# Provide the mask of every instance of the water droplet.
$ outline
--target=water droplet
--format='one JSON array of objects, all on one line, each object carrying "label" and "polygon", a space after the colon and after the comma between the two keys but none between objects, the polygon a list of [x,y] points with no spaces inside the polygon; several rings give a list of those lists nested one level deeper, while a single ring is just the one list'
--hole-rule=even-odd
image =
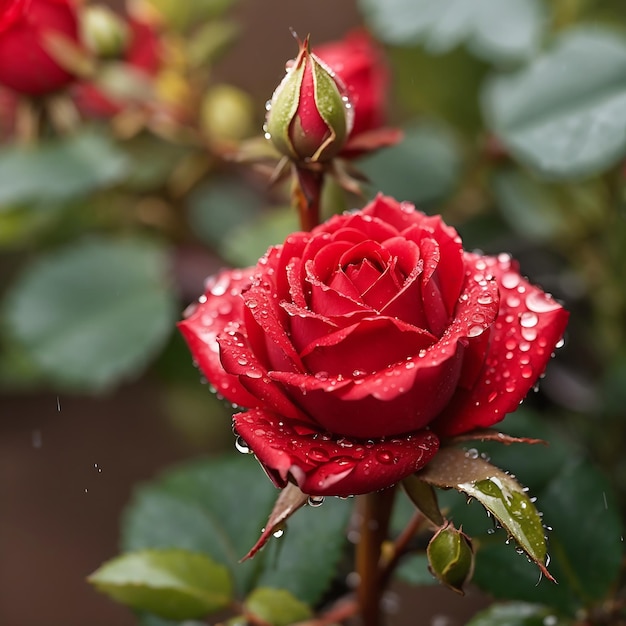
[{"label": "water droplet", "polygon": [[532,378],[533,374],[534,374],[532,366],[528,364],[528,365],[523,366],[521,370],[521,374],[522,378],[527,379],[528,379]]},{"label": "water droplet", "polygon": [[468,331],[467,336],[471,338],[476,337],[482,334],[484,330],[482,326],[481,326],[476,325],[471,327]]},{"label": "water droplet", "polygon": [[518,555],[522,555],[525,554],[525,550],[520,546],[517,546],[515,549],[515,550]]},{"label": "water droplet", "polygon": [[515,308],[519,306],[521,301],[520,301],[519,297],[518,297],[514,295],[511,295],[507,297],[507,305],[511,308]]},{"label": "water droplet", "polygon": [[251,453],[250,447],[249,447],[247,443],[241,436],[237,436],[236,440],[235,441],[235,447],[237,451],[243,454],[247,454]]},{"label": "water droplet", "polygon": [[307,455],[312,461],[317,462],[326,462],[330,459],[328,452],[321,448],[317,447],[313,447],[308,451]]},{"label": "water droplet", "polygon": [[490,305],[493,301],[493,297],[489,294],[484,294],[480,296],[479,296],[477,300],[478,304],[483,305]]},{"label": "water droplet", "polygon": [[487,401],[490,403],[494,401],[497,398],[498,394],[497,392],[492,392],[488,397]]},{"label": "water droplet", "polygon": [[310,506],[315,508],[320,506],[324,503],[325,497],[323,496],[312,496],[312,495],[308,497],[307,504]]},{"label": "water droplet", "polygon": [[391,464],[397,462],[397,460],[393,453],[385,449],[381,449],[376,452],[375,456],[378,461],[383,464]]},{"label": "water droplet", "polygon": [[266,111],[270,111],[272,107],[272,102],[271,100],[267,100],[265,104],[265,107]]},{"label": "water droplet", "polygon": [[285,531],[284,530],[283,528],[279,528],[272,533],[274,538],[278,539],[282,537],[283,536]]},{"label": "water droplet", "polygon": [[479,457],[479,453],[477,449],[475,448],[471,448],[466,451],[465,456],[468,458],[472,459],[476,459]]},{"label": "water droplet", "polygon": [[524,328],[531,328],[537,325],[538,321],[538,318],[536,314],[532,312],[523,312],[520,317],[520,325]]}]

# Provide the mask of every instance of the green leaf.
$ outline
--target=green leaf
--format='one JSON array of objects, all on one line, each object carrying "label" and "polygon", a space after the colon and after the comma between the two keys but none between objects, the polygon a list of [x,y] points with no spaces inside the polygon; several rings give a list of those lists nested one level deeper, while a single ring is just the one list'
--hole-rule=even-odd
[{"label": "green leaf", "polygon": [[107,137],[91,132],[85,132],[66,139],[40,143],[35,147],[10,147],[0,150],[0,210],[19,204],[40,201],[49,203],[55,201],[65,201],[111,185],[122,180],[126,175],[128,162],[124,155]]},{"label": "green leaf", "polygon": [[549,576],[545,564],[547,550],[542,521],[534,505],[522,486],[508,474],[478,456],[471,455],[462,449],[449,447],[441,449],[425,469],[418,472],[417,477],[428,483],[441,488],[453,488],[480,502],[537,565],[544,574]]},{"label": "green leaf", "polygon": [[443,53],[465,42],[478,57],[497,63],[516,61],[527,58],[536,50],[541,38],[545,22],[544,6],[537,0],[473,0],[470,4],[464,0],[388,0],[381,2],[374,0],[359,0],[360,7],[375,33],[386,43],[397,45],[409,45],[419,42],[431,53]]},{"label": "green leaf", "polygon": [[161,246],[139,239],[116,240],[94,238],[79,242],[41,257],[22,273],[7,295],[4,311],[10,336],[24,347],[31,358],[51,379],[62,385],[79,388],[102,389],[140,371],[162,346],[171,332],[175,318],[175,299],[167,281],[167,253]]},{"label": "green leaf", "polygon": [[333,498],[327,498],[323,505],[315,508],[306,506],[289,519],[283,536],[266,547],[263,554],[265,561],[257,585],[286,589],[299,599],[312,606],[317,604],[335,576],[346,545],[346,530],[352,507],[352,501]]},{"label": "green leaf", "polygon": [[552,609],[543,606],[519,602],[504,604],[495,604],[475,616],[468,622],[467,626],[566,626],[572,623],[556,615]]},{"label": "green leaf", "polygon": [[252,458],[240,455],[219,459],[200,460],[169,471],[158,481],[138,489],[124,517],[123,542],[126,549],[133,550],[151,547],[177,547],[204,553],[228,568],[234,581],[238,597],[243,598],[255,587],[260,585],[287,590],[300,600],[312,605],[316,603],[327,588],[334,575],[345,544],[345,529],[351,506],[349,501],[333,500],[318,508],[305,507],[290,518],[284,536],[270,541],[267,547],[254,558],[242,563],[238,562],[256,542],[266,522],[278,493]]},{"label": "green leaf", "polygon": [[220,254],[228,261],[236,266],[248,266],[255,265],[260,257],[273,245],[282,244],[284,240],[290,233],[299,230],[297,213],[290,208],[281,208],[266,212],[256,219],[241,223],[238,227],[229,232],[229,236],[222,239],[219,248]]},{"label": "green leaf", "polygon": [[125,554],[106,563],[90,576],[89,580],[95,587],[115,600],[132,608],[157,614],[161,617],[180,620],[200,617],[226,608],[232,600],[232,584],[226,568],[215,563],[206,556],[176,549],[163,550],[147,550]]},{"label": "green leaf", "polygon": [[283,589],[277,589],[265,587],[256,588],[246,599],[245,604],[246,611],[262,621],[273,626],[287,626],[310,618],[313,614],[308,606]]},{"label": "green leaf", "polygon": [[483,107],[487,122],[516,158],[547,177],[562,178],[589,176],[600,172],[618,162],[626,152],[626,118],[623,114],[626,104],[626,84],[623,79],[626,72],[626,40],[607,30],[586,28],[563,32],[552,49],[515,74],[497,76],[486,85],[483,95]]},{"label": "green leaf", "polygon": [[411,126],[406,129],[403,141],[359,162],[359,168],[367,175],[375,189],[399,199],[412,202],[419,206],[431,205],[441,201],[452,192],[459,178],[461,167],[461,158],[459,146],[451,132],[443,125],[429,122]]},{"label": "green leaf", "polygon": [[544,513],[544,519],[554,530],[549,533],[550,569],[560,584],[538,584],[536,571],[523,559],[510,559],[510,550],[500,542],[490,542],[486,537],[478,552],[474,580],[476,584],[496,597],[541,603],[572,615],[579,609],[597,602],[606,596],[618,577],[623,551],[623,530],[619,510],[608,481],[587,463],[570,463],[562,469],[539,495],[538,501]]},{"label": "green leaf", "polygon": [[219,250],[231,236],[233,230],[240,228],[242,224],[248,225],[258,217],[261,208],[258,194],[241,185],[241,182],[221,179],[203,184],[192,192],[189,199],[189,208],[188,215],[190,224],[194,234],[206,243]]}]

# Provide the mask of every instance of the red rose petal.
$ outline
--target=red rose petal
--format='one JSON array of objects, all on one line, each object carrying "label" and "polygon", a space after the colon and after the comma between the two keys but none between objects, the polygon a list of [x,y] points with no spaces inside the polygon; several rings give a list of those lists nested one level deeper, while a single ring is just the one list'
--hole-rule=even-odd
[{"label": "red rose petal", "polygon": [[229,373],[238,377],[240,385],[250,393],[254,399],[252,404],[246,405],[251,408],[267,407],[293,419],[306,419],[290,401],[278,386],[269,378],[267,370],[259,361],[251,350],[244,335],[235,329],[239,326],[234,324],[232,328],[227,327],[218,338],[221,361],[224,369]]},{"label": "red rose petal", "polygon": [[490,345],[480,376],[471,389],[458,389],[450,404],[432,427],[443,436],[450,436],[464,433],[480,427],[488,427],[500,421],[508,413],[514,411],[543,372],[557,343],[561,338],[567,324],[568,314],[554,299],[522,278],[508,255],[481,258],[467,253],[468,263],[494,275],[500,289],[500,305],[498,317],[493,327]]},{"label": "red rose petal", "polygon": [[229,401],[244,407],[257,406],[258,400],[249,394],[239,381],[238,377],[226,372],[220,361],[217,337],[228,324],[241,321],[243,316],[243,300],[240,292],[249,286],[254,267],[243,270],[231,270],[224,271],[208,280],[205,293],[197,304],[191,305],[185,319],[178,323],[178,327],[186,341],[201,371],[221,395]]},{"label": "red rose petal", "polygon": [[246,442],[278,487],[284,487],[288,481],[294,481],[303,492],[312,495],[350,496],[383,489],[392,485],[425,466],[438,450],[438,439],[433,433],[423,430],[405,435],[400,439],[392,439],[364,442],[343,437],[335,438],[318,431],[304,433],[288,420],[267,411],[255,410],[234,415],[235,430]]},{"label": "red rose petal", "polygon": [[332,375],[340,374],[351,377],[354,370],[362,370],[368,373],[379,371],[393,364],[415,354],[436,342],[436,338],[427,331],[407,324],[394,318],[380,317],[369,317],[360,320],[351,326],[345,327],[317,340],[305,348],[300,354],[308,371],[315,372],[325,371]]},{"label": "red rose petal", "polygon": [[[324,428],[350,436],[365,438],[377,438],[382,436],[414,431],[426,425],[444,409],[453,395],[463,372],[464,354],[476,342],[485,343],[481,336],[491,328],[498,311],[498,286],[495,280],[486,280],[483,274],[470,271],[465,290],[459,301],[455,318],[440,339],[427,348],[408,358],[397,359],[400,361],[369,376],[362,366],[340,376],[314,376],[271,372],[269,377],[284,384],[292,400]],[[342,356],[336,358],[336,363],[344,361]],[[386,346],[383,354],[387,354],[390,347]],[[302,358],[309,365],[307,357]],[[471,378],[466,372],[465,379]],[[346,356],[351,351],[346,348]]]}]

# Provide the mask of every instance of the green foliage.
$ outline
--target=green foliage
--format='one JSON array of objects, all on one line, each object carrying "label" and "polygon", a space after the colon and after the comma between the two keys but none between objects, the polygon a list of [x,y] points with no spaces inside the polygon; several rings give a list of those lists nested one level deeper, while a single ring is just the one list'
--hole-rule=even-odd
[{"label": "green foliage", "polygon": [[617,163],[626,153],[626,124],[623,113],[626,102],[626,88],[622,79],[626,68],[626,39],[608,30],[584,27],[565,31],[549,50],[516,74],[496,76],[486,85],[483,98],[486,121],[520,161],[546,176],[554,178],[570,178],[594,175]]},{"label": "green foliage", "polygon": [[282,589],[275,589],[267,587],[258,587],[245,600],[246,611],[272,626],[285,626],[308,619],[312,614],[308,606],[298,600],[288,592]]},{"label": "green foliage", "polygon": [[198,617],[218,611],[228,606],[232,596],[232,585],[226,568],[215,563],[205,556],[175,549],[163,550],[146,550],[125,554],[106,563],[90,576],[89,580],[96,588],[122,603],[135,609],[152,612],[166,618],[181,620]]},{"label": "green foliage", "polygon": [[227,568],[234,582],[236,597],[243,600],[258,586],[284,590],[308,605],[314,605],[328,587],[335,574],[335,569],[345,544],[345,530],[350,502],[335,500],[324,505],[323,510],[305,508],[289,521],[283,537],[273,541],[256,557],[243,563],[239,562],[256,541],[278,494],[251,458],[239,456],[218,459],[196,461],[169,472],[156,482],[138,489],[126,513],[123,528],[123,542],[126,550],[133,551],[149,548],[175,547],[206,555]]},{"label": "green foliage", "polygon": [[101,390],[137,373],[156,354],[172,331],[175,315],[175,305],[167,273],[166,249],[156,243],[137,238],[113,239],[95,237],[77,242],[39,258],[18,276],[6,298],[4,312],[9,337],[23,346],[29,356],[53,382],[68,387]]},{"label": "green foliage", "polygon": [[518,602],[506,604],[496,604],[476,615],[466,626],[566,626],[572,623],[556,615],[548,608],[538,605],[529,604]]},{"label": "green foliage", "polygon": [[431,122],[411,126],[405,130],[404,140],[395,146],[365,158],[360,164],[360,168],[369,178],[371,188],[396,198],[412,202],[421,207],[431,206],[446,199],[454,190],[460,176],[461,162],[460,147],[454,137],[445,126]]},{"label": "green foliage", "polygon": [[465,43],[473,53],[490,62],[503,63],[525,59],[531,56],[540,42],[546,17],[544,5],[538,0],[475,0],[471,4],[461,0],[389,0],[383,3],[372,0],[361,0],[360,4],[367,19],[378,36],[387,43],[398,45],[408,45],[420,42],[430,53],[440,53],[448,51],[460,44]]},{"label": "green foliage", "polygon": [[29,147],[6,147],[0,150],[0,212],[17,205],[31,202],[44,203],[61,202],[85,195],[123,180],[127,172],[128,162],[123,152],[105,135],[88,131],[84,131],[71,138],[62,140],[58,139],[40,144],[36,149]]}]

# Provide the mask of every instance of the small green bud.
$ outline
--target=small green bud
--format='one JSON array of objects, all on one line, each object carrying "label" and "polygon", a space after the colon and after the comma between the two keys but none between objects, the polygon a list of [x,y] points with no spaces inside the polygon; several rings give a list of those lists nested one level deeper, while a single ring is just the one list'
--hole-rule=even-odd
[{"label": "small green bud", "polygon": [[128,26],[121,17],[106,6],[86,6],[81,15],[81,27],[83,39],[88,49],[97,56],[103,58],[113,58],[122,56],[127,46],[130,35]]},{"label": "small green bud", "polygon": [[449,521],[432,537],[427,549],[429,565],[432,574],[448,587],[457,592],[463,594],[463,586],[471,580],[474,568],[474,553],[470,538],[461,531],[456,529]]},{"label": "small green bud", "polygon": [[308,38],[301,46],[297,59],[287,69],[286,75],[275,91],[269,104],[265,127],[266,137],[271,140],[280,152],[294,160],[308,160],[316,162],[328,161],[339,153],[348,138],[353,125],[353,110],[343,85],[330,69],[325,66],[315,55],[309,51]]},{"label": "small green bud", "polygon": [[213,86],[205,95],[201,107],[201,123],[203,131],[211,142],[222,143],[238,142],[253,134],[253,114],[254,108],[248,94],[233,86],[225,84]]}]

